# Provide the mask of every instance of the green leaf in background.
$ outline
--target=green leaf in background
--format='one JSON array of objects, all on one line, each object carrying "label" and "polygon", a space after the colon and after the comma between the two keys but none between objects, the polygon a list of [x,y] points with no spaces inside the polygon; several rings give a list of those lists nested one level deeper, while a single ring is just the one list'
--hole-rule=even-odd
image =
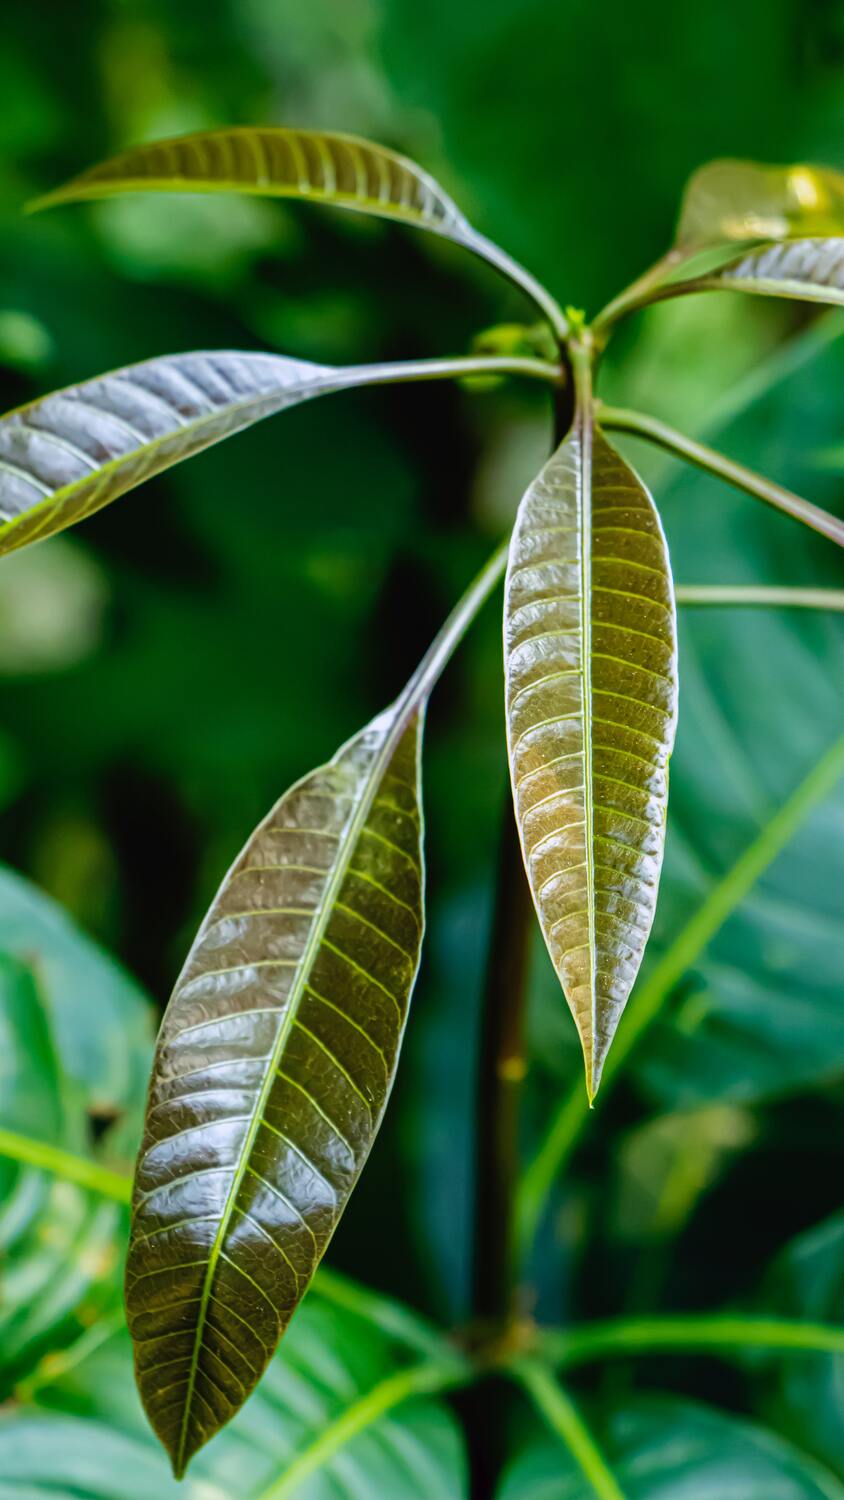
[{"label": "green leaf in background", "polygon": [[773,166],[747,161],[725,159],[708,162],[693,174],[685,190],[676,239],[677,247],[688,253],[734,241],[768,241],[844,234],[844,175],[833,170],[809,165]]},{"label": "green leaf in background", "polygon": [[386,218],[428,230],[470,249],[519,283],[563,334],[566,323],[553,300],[532,277],[474,229],[433,178],[409,159],[372,142],[342,133],[274,127],[261,129],[248,127],[195,133],[180,138],[138,146],[87,171],[31,204],[32,209],[138,191],[243,192],[320,203]]},{"label": "green leaf in background", "polygon": [[177,1484],[145,1421],[133,1382],[130,1342],[122,1326],[104,1324],[42,1372],[0,1416],[0,1497],[4,1500],[54,1493],[90,1500],[147,1500],[152,1495],[200,1500],[334,1500],[345,1494],[366,1500],[466,1500],[466,1460],[459,1428],[447,1408],[430,1394],[460,1381],[462,1365],[447,1349],[439,1359],[420,1357],[371,1323],[324,1300],[314,1291],[303,1307],[249,1404],[197,1460],[185,1482]]},{"label": "green leaf in background", "polygon": [[505,659],[508,740],[515,806],[530,884],[546,943],[580,1034],[590,1098],[596,1092],[607,1052],[637,974],[653,918],[663,850],[670,756],[676,719],[676,628],[671,570],[659,517],[648,491],[585,413],[523,498],[513,534],[505,597]]},{"label": "green leaf in background", "polygon": [[[667,1398],[644,1398],[610,1413],[597,1430],[603,1453],[614,1474],[621,1500],[757,1500],[844,1500],[844,1489],[830,1473],[772,1433],[743,1421],[693,1403]],[[602,1492],[585,1478],[574,1458],[555,1439],[538,1435],[511,1464],[498,1491],[497,1500],[592,1500]]]},{"label": "green leaf in background", "polygon": [[158,1041],[144,1137],[138,1162],[126,1287],[140,1389],[151,1421],[181,1475],[192,1454],[230,1418],[253,1389],[308,1284],[368,1155],[391,1088],[424,930],[419,765],[422,712],[412,690],[321,767],[285,794],[249,842],[222,884],[177,982]]},{"label": "green leaf in background", "polygon": [[[69,1151],[96,1162],[127,1162],[138,1136],[152,1041],[152,1011],[142,994],[43,894],[7,870],[0,871],[0,1152],[20,1137]],[[119,1273],[127,1215],[118,1205],[0,1153],[0,1395],[7,1394],[13,1381],[41,1352],[63,1345],[119,1297]]]},{"label": "green leaf in background", "polygon": [[[774,1427],[818,1457],[844,1481],[844,1429],[842,1425],[842,1389],[844,1385],[844,1355],[805,1353],[778,1362],[770,1369],[766,1415]],[[785,1316],[838,1324],[844,1323],[844,1212],[840,1212],[797,1237],[777,1257],[759,1295],[760,1304]]]}]

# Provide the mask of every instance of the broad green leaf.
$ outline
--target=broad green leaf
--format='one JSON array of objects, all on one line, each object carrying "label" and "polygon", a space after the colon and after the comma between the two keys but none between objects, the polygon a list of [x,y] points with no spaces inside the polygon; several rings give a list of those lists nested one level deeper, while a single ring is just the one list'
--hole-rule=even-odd
[{"label": "broad green leaf", "polygon": [[[9,871],[0,871],[0,1132],[31,1138],[106,1164],[126,1162],[138,1139],[152,1040],[152,1010],[140,992],[45,896]],[[61,1348],[103,1309],[117,1303],[126,1216],[120,1206],[9,1158],[0,1139],[0,1399],[41,1354]]]},{"label": "broad green leaf", "polygon": [[[844,1500],[844,1489],[829,1472],[769,1431],[703,1406],[667,1397],[651,1397],[616,1410],[594,1430],[626,1500],[724,1500],[836,1500]],[[596,1492],[558,1440],[538,1434],[511,1463],[499,1488],[497,1500],[592,1500]]]},{"label": "broad green leaf", "polygon": [[693,174],[685,190],[676,239],[677,248],[689,253],[729,242],[768,241],[844,234],[844,174],[810,165],[774,166],[745,161],[724,159],[707,163]]},{"label": "broad green leaf", "polygon": [[671,572],[661,523],[649,493],[584,411],[579,413],[571,432],[522,499],[513,535],[505,594],[505,641],[507,724],[514,798],[528,875],[543,934],[581,1038],[589,1096],[596,1092],[607,1051],[638,970],[653,918],[663,850],[670,756],[676,719],[676,627]]},{"label": "broad green leaf", "polygon": [[166,356],[128,367],[37,400],[0,418],[0,555],[50,535],[85,518],[154,475],[263,418],[309,398],[370,378],[350,369],[338,371],[301,361],[266,355],[223,351]]},{"label": "broad green leaf", "polygon": [[[841,1394],[844,1387],[844,1356],[820,1353],[800,1354],[770,1363],[767,1408],[773,1426],[815,1454],[844,1480],[844,1430],[842,1426]],[[775,1260],[759,1298],[760,1309],[791,1317],[840,1325],[844,1322],[844,1211],[838,1213],[794,1239]]]},{"label": "broad green leaf", "polygon": [[192,1454],[230,1418],[253,1389],[310,1280],[367,1157],[391,1088],[419,956],[423,924],[422,824],[418,785],[422,711],[408,692],[389,710],[281,798],[228,873],[191,950],[164,1019],[155,1058],[145,1132],[138,1163],[126,1287],[139,1386],[149,1417],[180,1475]]},{"label": "broad green leaf", "polygon": [[242,192],[314,202],[383,217],[428,230],[485,254],[484,243],[437,181],[409,159],[372,142],[341,133],[273,127],[261,128],[246,127],[199,132],[179,138],[140,145],[88,170],[35,202],[33,209],[136,191]]},{"label": "broad green leaf", "polygon": [[768,246],[755,250],[712,276],[702,278],[701,286],[831,304],[844,305],[844,238],[793,240]]},{"label": "broad green leaf", "polygon": [[[321,1299],[315,1287],[249,1404],[197,1460],[182,1485],[176,1482],[145,1421],[132,1378],[131,1344],[122,1325],[101,1325],[52,1362],[19,1395],[22,1404],[8,1407],[0,1417],[0,1495],[4,1500],[53,1493],[89,1500],[146,1500],[181,1496],[191,1500],[335,1500],[342,1494],[372,1500],[465,1500],[467,1485],[465,1453],[457,1423],[441,1401],[421,1393],[426,1379],[414,1379],[417,1369],[427,1368],[430,1389],[448,1383],[448,1362],[428,1364],[370,1323]],[[310,1470],[287,1488],[285,1477],[293,1464],[306,1460]],[[393,1400],[378,1403],[385,1381],[393,1386]],[[399,1401],[404,1376],[408,1377],[409,1399]],[[343,1422],[347,1430],[338,1434],[335,1424]]]}]

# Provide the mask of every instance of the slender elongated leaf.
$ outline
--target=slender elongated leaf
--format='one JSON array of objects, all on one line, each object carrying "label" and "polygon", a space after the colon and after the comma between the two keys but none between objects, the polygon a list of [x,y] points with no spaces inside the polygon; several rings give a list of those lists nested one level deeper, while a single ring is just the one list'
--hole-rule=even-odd
[{"label": "slender elongated leaf", "polygon": [[160,1034],[137,1173],[126,1286],[139,1386],[151,1421],[181,1474],[191,1455],[228,1420],[253,1388],[302,1296],[367,1157],[390,1091],[418,962],[423,924],[421,826],[418,779],[422,711],[404,698],[285,795],[252,837],[223,882],[178,980]]},{"label": "slender elongated leaf", "polygon": [[301,401],[371,377],[366,376],[281,357],[224,351],[167,356],[137,364],[39,399],[0,418],[0,555],[46,537],[84,518],[157,473],[269,415]]},{"label": "slender elongated leaf", "polygon": [[734,241],[768,241],[844,234],[844,175],[835,171],[810,165],[774,166],[747,161],[724,159],[705,164],[692,175],[684,194],[676,240],[677,247],[692,252]]},{"label": "slender elongated leaf", "polygon": [[506,708],[514,799],[529,880],[546,944],[580,1033],[590,1097],[596,1091],[606,1053],[637,973],[653,917],[664,843],[668,761],[673,743],[676,713],[676,626],[672,581],[665,539],[653,501],[641,481],[608,443],[587,410],[579,412],[571,432],[522,499],[512,540],[505,596]]},{"label": "slender elongated leaf", "polygon": [[197,132],[186,136],[137,146],[80,174],[65,185],[35,201],[34,208],[137,191],[165,191],[240,192],[304,200],[391,219],[434,232],[484,254],[490,249],[436,181],[411,160],[372,142],[342,133],[274,127],[260,128],[246,127]]},{"label": "slender elongated leaf", "polygon": [[[770,1431],[692,1402],[651,1396],[614,1411],[596,1431],[626,1500],[712,1500],[716,1497],[757,1500],[844,1500],[844,1489],[832,1475]],[[558,1442],[542,1434],[529,1444],[511,1463],[498,1492],[498,1500],[592,1500],[595,1492],[573,1457]]]},{"label": "slender elongated leaf", "polygon": [[831,304],[844,305],[844,238],[819,239],[804,239],[771,245],[752,252],[710,277],[703,278],[703,286]]},{"label": "slender elongated leaf", "polygon": [[425,1360],[367,1321],[321,1299],[315,1286],[255,1396],[214,1444],[201,1454],[181,1486],[171,1478],[165,1458],[147,1426],[133,1385],[130,1342],[123,1326],[102,1324],[43,1368],[0,1415],[0,1494],[4,1499],[52,1495],[83,1500],[186,1500],[341,1500],[465,1500],[467,1486],[464,1444],[455,1418],[430,1392],[447,1383],[448,1355]]}]

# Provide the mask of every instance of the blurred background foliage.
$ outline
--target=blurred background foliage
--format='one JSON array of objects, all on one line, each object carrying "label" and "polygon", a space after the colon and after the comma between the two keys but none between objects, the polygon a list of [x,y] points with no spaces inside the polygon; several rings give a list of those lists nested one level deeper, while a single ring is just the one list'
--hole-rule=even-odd
[{"label": "blurred background foliage", "polygon": [[[716,154],[844,165],[844,6],[834,0],[748,0],[736,7],[574,0],[201,0],[48,0],[6,10],[0,71],[0,397],[6,409],[42,392],[157,353],[203,348],[268,349],[335,363],[464,352],[478,328],[524,315],[518,296],[455,248],[380,223],[250,199],[142,197],[23,218],[22,201],[127,143],[216,124],[287,123],[350,130],[404,150],[434,172],[475,222],[547,281],[560,300],[594,310],[665,247],[687,173]],[[0,565],[0,856],[51,895],[162,1004],[220,876],[252,828],[287,784],[324,758],[396,693],[451,603],[504,529],[549,446],[548,394],[514,384],[502,389],[384,388],[321,401],[255,429],[124,499],[75,531]],[[617,1088],[601,1101],[553,1197],[530,1275],[537,1307],[552,1319],[765,1301],[762,1268],[838,1207],[840,1177],[842,786],[820,804],[670,993]],[[499,817],[507,794],[497,609],[489,607],[434,699],[425,764],[431,927],[393,1108],[331,1253],[333,1262],[447,1320],[467,1311],[476,1042]],[[672,819],[651,965],[842,731],[842,621],[727,610],[684,616],[680,737],[672,773]],[[625,325],[608,356],[602,391],[612,401],[649,407],[841,513],[842,479],[824,455],[844,441],[844,320],[797,306],[714,295],[670,303]],[[629,453],[656,487],[679,581],[841,582],[840,554],[786,520],[631,443]],[[536,944],[524,1145],[533,1148],[562,1094],[581,1081],[573,1028],[544,954]],[[600,1387],[608,1395],[656,1385],[744,1412],[762,1409],[741,1373],[669,1359],[613,1367]],[[832,1463],[829,1375],[815,1363],[764,1385],[778,1427]],[[71,1001],[31,968],[31,941],[15,927],[0,972],[8,1030],[34,983],[64,1017],[107,1006],[108,983],[79,970]],[[96,1126],[98,1074],[65,1060]],[[137,1108],[137,1087],[109,1078],[109,1106]],[[15,1331],[14,1369],[39,1337],[26,1321]],[[66,1204],[45,1211],[68,1230]]]}]

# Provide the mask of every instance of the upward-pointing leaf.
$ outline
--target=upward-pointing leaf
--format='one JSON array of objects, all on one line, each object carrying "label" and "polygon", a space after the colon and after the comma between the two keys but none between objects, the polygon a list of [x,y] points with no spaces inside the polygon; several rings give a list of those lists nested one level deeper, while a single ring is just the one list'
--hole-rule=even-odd
[{"label": "upward-pointing leaf", "polygon": [[603,1063],[639,966],[653,918],[664,843],[669,758],[674,738],[677,690],[675,609],[669,559],[659,518],[648,491],[595,425],[588,405],[581,405],[571,432],[522,499],[512,540],[505,593],[506,708],[511,774],[526,867],[542,931],[582,1040],[590,1098],[598,1088]]},{"label": "upward-pointing leaf", "polygon": [[125,1292],[139,1386],[148,1415],[180,1476],[192,1454],[232,1417],[254,1387],[308,1284],[368,1155],[391,1088],[418,960],[423,926],[422,827],[418,778],[423,706],[412,685],[393,707],[281,798],[228,873],[192,948],[167,1010],[157,1046],[145,1130],[137,1169]]},{"label": "upward-pointing leaf", "polygon": [[689,253],[733,241],[765,241],[844,234],[844,174],[810,165],[774,166],[745,161],[724,159],[712,161],[699,168],[690,178],[684,196],[676,240],[677,247]]}]

